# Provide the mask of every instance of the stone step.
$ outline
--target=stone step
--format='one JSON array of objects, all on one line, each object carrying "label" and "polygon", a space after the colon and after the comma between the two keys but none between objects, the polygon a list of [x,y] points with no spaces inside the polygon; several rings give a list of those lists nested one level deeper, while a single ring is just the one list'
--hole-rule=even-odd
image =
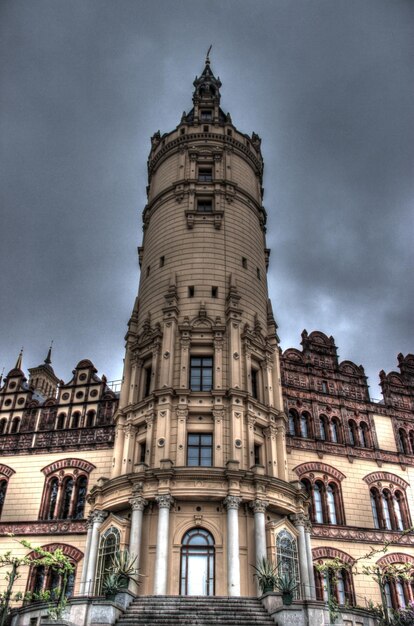
[{"label": "stone step", "polygon": [[259,601],[254,598],[238,598],[222,596],[144,596],[135,599],[122,617],[117,621],[116,626],[216,626],[225,624],[227,626],[271,626],[275,624]]}]

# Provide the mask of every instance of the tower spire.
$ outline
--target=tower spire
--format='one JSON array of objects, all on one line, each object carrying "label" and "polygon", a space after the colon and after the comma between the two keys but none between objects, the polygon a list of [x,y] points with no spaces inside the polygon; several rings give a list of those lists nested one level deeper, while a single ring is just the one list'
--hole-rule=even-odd
[{"label": "tower spire", "polygon": [[50,365],[51,363],[51,355],[53,343],[53,340],[52,340],[45,360],[44,361],[45,364]]},{"label": "tower spire", "polygon": [[205,65],[210,64],[210,60],[209,55],[211,51],[212,47],[212,44],[211,44],[207,51]]},{"label": "tower spire", "polygon": [[23,349],[23,347],[22,347],[17,359],[15,367],[15,369],[21,369],[22,365]]}]

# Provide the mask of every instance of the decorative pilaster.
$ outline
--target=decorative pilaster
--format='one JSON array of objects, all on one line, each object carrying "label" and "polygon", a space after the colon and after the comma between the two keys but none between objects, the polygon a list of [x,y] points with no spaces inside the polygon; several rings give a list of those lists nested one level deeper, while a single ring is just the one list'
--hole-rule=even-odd
[{"label": "decorative pilaster", "polygon": [[217,409],[217,408],[213,410],[214,428],[214,442],[213,463],[215,467],[223,467],[224,463],[223,448],[223,430],[224,412],[224,408]]},{"label": "decorative pilaster", "polygon": [[133,468],[133,464],[135,457],[135,442],[137,430],[135,426],[131,424],[127,424],[124,428],[124,442],[122,464],[122,473],[127,474],[132,472]]},{"label": "decorative pilaster", "polygon": [[311,599],[310,587],[308,563],[308,558],[306,546],[305,531],[305,524],[307,520],[306,516],[302,513],[292,516],[292,520],[299,533],[298,541],[299,563],[301,578],[304,599]]},{"label": "decorative pilaster", "polygon": [[188,409],[186,405],[185,408],[176,408],[177,424],[177,439],[176,462],[176,466],[180,467],[186,465],[186,435],[187,427]]},{"label": "decorative pilaster", "polygon": [[228,587],[228,596],[240,596],[240,566],[239,543],[239,535],[238,512],[239,507],[242,500],[240,497],[228,495],[223,502],[227,510],[227,565]]},{"label": "decorative pilaster", "polygon": [[[137,495],[129,500],[132,509],[129,548],[130,554],[136,556],[135,567],[137,569],[139,568],[141,551],[143,517],[144,508],[148,503],[141,495]],[[137,583],[130,579],[129,586],[129,590],[134,593],[137,593],[138,587]]]},{"label": "decorative pilaster", "polygon": [[90,514],[90,521],[92,524],[92,528],[89,548],[88,567],[87,565],[86,577],[84,583],[84,592],[86,595],[90,595],[94,593],[94,586],[96,575],[96,570],[99,540],[99,529],[108,514],[106,511],[96,510]]},{"label": "decorative pilaster", "polygon": [[252,412],[248,411],[247,414],[247,434],[248,456],[248,470],[255,464],[254,447],[254,426],[256,422],[256,417]]},{"label": "decorative pilaster", "polygon": [[189,386],[189,360],[190,340],[189,331],[183,331],[180,343],[181,348],[180,379],[180,389],[187,389]]},{"label": "decorative pilaster", "polygon": [[152,447],[153,431],[154,415],[155,414],[151,413],[146,416],[145,420],[147,428],[146,433],[146,446],[145,463],[149,466],[151,463],[151,455]]},{"label": "decorative pilaster", "polygon": [[87,519],[87,536],[85,548],[84,553],[84,557],[81,578],[79,592],[80,595],[84,595],[86,592],[86,586],[87,576],[88,564],[90,553],[90,548],[92,536],[93,524],[93,516],[89,515]]},{"label": "decorative pilaster", "polygon": [[215,368],[214,375],[214,388],[220,391],[223,387],[223,344],[224,342],[223,337],[223,333],[216,331],[214,339],[214,364]]},{"label": "decorative pilaster", "polygon": [[155,497],[159,509],[157,535],[157,541],[155,562],[154,585],[154,595],[165,595],[167,592],[168,555],[169,523],[169,518],[170,508],[173,502],[173,498],[168,494]]},{"label": "decorative pilaster", "polygon": [[288,472],[286,452],[286,429],[284,419],[280,418],[277,423],[276,434],[277,467],[277,472],[278,478],[284,481],[288,481]]},{"label": "decorative pilaster", "polygon": [[266,472],[270,475],[276,477],[278,476],[278,466],[277,451],[276,438],[277,430],[275,424],[270,424],[263,432],[266,438],[267,458],[268,464],[267,462]]}]

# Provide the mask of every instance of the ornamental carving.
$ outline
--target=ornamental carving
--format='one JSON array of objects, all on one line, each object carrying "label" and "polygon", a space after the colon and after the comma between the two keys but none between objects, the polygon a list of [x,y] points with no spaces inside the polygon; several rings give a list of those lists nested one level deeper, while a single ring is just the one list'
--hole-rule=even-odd
[{"label": "ornamental carving", "polygon": [[[79,550],[75,547],[67,544],[61,543],[54,543],[41,546],[42,549],[48,552],[53,552],[57,549],[60,549],[64,555],[68,557],[73,561],[77,563],[83,558],[84,554]],[[33,559],[37,557],[36,549],[28,554],[28,558]]]},{"label": "ornamental carving", "polygon": [[15,473],[15,470],[14,470],[8,466],[3,464],[0,464],[0,474],[9,478]]},{"label": "ornamental carving", "polygon": [[362,478],[369,486],[377,482],[387,483],[391,483],[400,486],[405,491],[409,485],[407,482],[398,476],[393,474],[389,472],[374,472]]},{"label": "ornamental carving", "polygon": [[91,513],[91,518],[93,523],[100,524],[105,520],[108,515],[108,512],[100,510],[96,510]]},{"label": "ornamental carving", "polygon": [[320,462],[308,462],[295,467],[294,471],[297,475],[300,478],[306,474],[314,472],[326,474],[336,479],[340,482],[345,478],[344,474],[335,468],[327,464]]},{"label": "ornamental carving", "polygon": [[223,503],[227,510],[233,509],[238,510],[240,505],[242,501],[241,497],[229,495],[224,499]]},{"label": "ornamental carving", "polygon": [[333,559],[337,558],[342,562],[351,566],[354,566],[355,560],[351,556],[344,552],[338,549],[330,547],[325,546],[312,549],[313,560],[325,559]]},{"label": "ornamental carving", "polygon": [[68,468],[72,469],[77,468],[89,474],[96,466],[89,462],[81,459],[73,458],[68,458],[66,459],[62,459],[51,464],[45,467],[41,470],[45,476],[48,476],[54,472]]},{"label": "ornamental carving", "polygon": [[160,509],[165,508],[170,509],[174,501],[171,495],[165,494],[166,495],[161,495],[156,497],[155,499]]},{"label": "ornamental carving", "polygon": [[402,553],[393,553],[385,555],[379,559],[376,562],[380,567],[384,567],[389,565],[396,564],[408,563],[414,565],[414,556]]},{"label": "ornamental carving", "polygon": [[407,545],[414,546],[414,535],[409,533],[405,534],[401,534],[401,532],[395,531],[368,530],[357,528],[318,525],[314,525],[312,529],[312,538],[320,538],[335,539],[345,541],[369,543],[375,543],[384,544],[386,541],[396,545]]},{"label": "ornamental carving", "polygon": [[67,520],[44,520],[46,521],[24,522],[20,522],[0,523],[0,536],[3,536],[12,534],[17,536],[30,535],[83,534],[87,533],[87,523],[82,520],[71,521]]},{"label": "ornamental carving", "polygon": [[269,503],[268,501],[258,499],[249,503],[250,508],[252,508],[253,512],[256,513],[265,513]]},{"label": "ornamental carving", "polygon": [[138,497],[130,498],[129,502],[133,511],[137,510],[139,511],[143,511],[146,506],[148,505],[148,501],[146,500],[141,496],[136,496]]}]

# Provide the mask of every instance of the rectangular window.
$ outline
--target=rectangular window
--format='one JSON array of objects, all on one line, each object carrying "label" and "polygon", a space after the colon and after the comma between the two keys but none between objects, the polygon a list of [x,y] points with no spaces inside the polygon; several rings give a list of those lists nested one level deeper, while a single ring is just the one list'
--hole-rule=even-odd
[{"label": "rectangular window", "polygon": [[144,397],[145,397],[149,396],[151,391],[152,371],[152,366],[150,365],[144,369]]},{"label": "rectangular window", "polygon": [[203,127],[203,131],[206,132],[210,131],[209,130],[209,126],[208,125],[204,125]]},{"label": "rectangular window", "polygon": [[145,462],[146,446],[145,442],[143,442],[139,444],[139,448],[138,461],[139,463],[143,463]]},{"label": "rectangular window", "polygon": [[194,297],[195,293],[195,287],[193,286],[188,286],[188,297],[190,298]]},{"label": "rectangular window", "polygon": [[202,213],[212,213],[213,209],[213,207],[212,200],[200,199],[197,202],[197,212]]},{"label": "rectangular window", "polygon": [[254,447],[254,464],[256,465],[260,465],[261,463],[261,448],[262,446],[258,444],[255,444]]},{"label": "rectangular window", "polygon": [[160,267],[164,267],[165,261],[165,256],[161,256],[160,259]]},{"label": "rectangular window", "polygon": [[260,268],[257,267],[257,277],[260,281],[261,279],[261,275]]},{"label": "rectangular window", "polygon": [[198,180],[201,182],[212,182],[213,177],[212,172],[212,168],[210,167],[200,167],[198,171]]},{"label": "rectangular window", "polygon": [[218,296],[218,288],[217,286],[213,286],[211,289],[211,294],[213,298],[217,298]]},{"label": "rectangular window", "polygon": [[258,370],[252,368],[251,371],[251,376],[252,394],[253,398],[258,399],[258,378],[259,374]]},{"label": "rectangular window", "polygon": [[246,257],[242,257],[242,267],[245,269],[247,269],[247,259]]},{"label": "rectangular window", "polygon": [[188,434],[187,453],[187,465],[192,466],[212,466],[212,455],[213,447],[212,434],[192,434]]},{"label": "rectangular window", "polygon": [[201,110],[200,117],[202,122],[208,122],[212,121],[212,111],[210,110]]},{"label": "rectangular window", "polygon": [[213,375],[213,357],[200,357],[192,356],[190,362],[190,389],[193,391],[209,391],[212,389]]}]

